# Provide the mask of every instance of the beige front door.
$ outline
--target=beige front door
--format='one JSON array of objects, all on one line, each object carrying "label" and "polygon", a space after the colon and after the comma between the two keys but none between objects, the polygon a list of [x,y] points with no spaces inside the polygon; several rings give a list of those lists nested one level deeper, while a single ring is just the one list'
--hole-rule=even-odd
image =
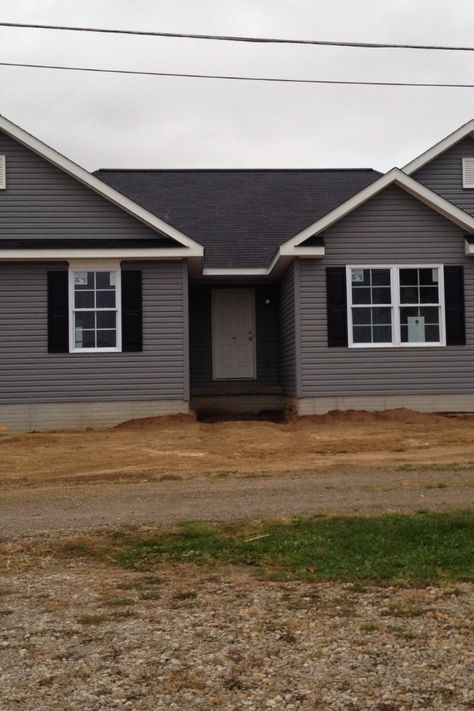
[{"label": "beige front door", "polygon": [[230,379],[256,379],[255,306],[255,293],[253,289],[233,288],[226,289],[213,289],[212,294],[212,332],[213,380]]}]

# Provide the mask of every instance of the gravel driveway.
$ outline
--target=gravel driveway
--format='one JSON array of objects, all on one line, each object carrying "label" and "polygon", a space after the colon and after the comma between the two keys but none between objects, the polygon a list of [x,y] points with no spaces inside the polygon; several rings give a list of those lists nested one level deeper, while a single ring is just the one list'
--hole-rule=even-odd
[{"label": "gravel driveway", "polygon": [[288,476],[208,478],[174,481],[124,482],[45,486],[41,487],[16,486],[3,488],[0,501],[0,534],[7,536],[30,534],[40,531],[70,531],[104,527],[116,528],[127,524],[169,524],[189,520],[211,520],[216,521],[266,518],[270,519],[298,515],[313,515],[323,513],[348,513],[371,514],[387,512],[411,512],[419,510],[446,511],[460,509],[474,509],[474,489],[471,471],[378,472],[373,470],[365,473],[293,473]]},{"label": "gravel driveway", "polygon": [[43,563],[44,568],[3,575],[0,603],[0,711],[111,711],[118,708],[127,711],[317,711],[403,711],[417,709],[474,710],[474,662],[472,641],[474,604],[474,585],[465,583],[420,589],[340,584],[271,583],[259,581],[243,571],[197,569],[187,565],[161,568],[155,576],[131,573],[79,561]]}]

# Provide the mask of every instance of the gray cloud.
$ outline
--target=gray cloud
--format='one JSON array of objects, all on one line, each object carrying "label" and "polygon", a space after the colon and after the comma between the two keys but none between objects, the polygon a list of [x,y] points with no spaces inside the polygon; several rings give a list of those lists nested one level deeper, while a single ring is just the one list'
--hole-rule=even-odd
[{"label": "gray cloud", "polygon": [[[344,87],[260,84],[182,79],[87,75],[0,67],[0,112],[89,169],[111,167],[373,167],[384,170],[404,163],[474,116],[474,90]],[[239,0],[238,4],[212,0],[134,0],[90,0],[0,1],[0,18],[5,21],[44,22],[173,31],[417,43],[471,44],[474,33],[474,6],[470,0],[417,0],[363,0],[334,0],[330,3],[315,0]],[[474,53],[452,53],[254,45],[180,40],[90,35],[0,28],[0,61],[43,62],[167,71],[225,73],[340,79],[472,82],[474,75]]]}]

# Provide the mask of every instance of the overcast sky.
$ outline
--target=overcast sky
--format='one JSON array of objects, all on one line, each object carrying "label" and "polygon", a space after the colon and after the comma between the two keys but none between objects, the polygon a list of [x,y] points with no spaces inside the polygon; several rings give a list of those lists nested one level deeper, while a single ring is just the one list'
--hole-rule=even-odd
[{"label": "overcast sky", "polygon": [[[372,167],[382,170],[403,165],[474,116],[474,89],[348,87],[252,83],[186,79],[110,76],[0,67],[0,113],[90,170],[102,167],[162,168],[207,167]],[[287,0],[28,0],[0,0],[0,20],[195,33],[271,36],[294,38],[423,44],[474,45],[474,0]],[[256,45],[177,39],[141,38],[0,28],[0,61],[33,62],[177,72],[224,73],[322,79],[448,82],[474,83],[474,52],[437,52]]]}]

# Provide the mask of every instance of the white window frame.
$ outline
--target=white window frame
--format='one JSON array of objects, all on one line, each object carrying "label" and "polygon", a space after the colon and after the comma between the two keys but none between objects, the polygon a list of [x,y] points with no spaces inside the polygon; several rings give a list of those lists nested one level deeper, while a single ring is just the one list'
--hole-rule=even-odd
[{"label": "white window frame", "polygon": [[[413,348],[442,347],[446,346],[445,304],[444,285],[444,264],[404,264],[390,265],[368,264],[360,265],[346,265],[347,316],[348,332],[348,348]],[[392,328],[392,343],[354,343],[353,339],[352,298],[352,272],[356,269],[390,269]],[[401,342],[400,308],[404,306],[400,301],[400,288],[399,269],[438,269],[438,283],[439,301],[440,319],[440,340],[436,342]],[[379,305],[367,304],[367,306],[377,307]],[[433,304],[426,304],[428,307]]]},{"label": "white window frame", "polygon": [[[68,317],[69,323],[69,352],[74,354],[85,353],[101,353],[122,352],[122,325],[121,302],[121,272],[120,263],[116,261],[105,261],[101,263],[99,261],[89,262],[82,262],[79,260],[72,260],[69,264],[68,291],[69,299]],[[109,272],[115,274],[115,284],[116,306],[117,307],[103,310],[115,311],[117,315],[116,318],[116,347],[78,348],[75,345],[75,313],[78,311],[93,311],[97,309],[76,309],[74,306],[74,298],[75,294],[74,285],[74,277],[75,273],[84,271],[93,272]]]},{"label": "white window frame", "polygon": [[[464,157],[462,160],[462,169],[463,189],[474,189],[474,156],[470,157]],[[472,171],[471,175],[468,180],[468,169],[470,173]]]}]

